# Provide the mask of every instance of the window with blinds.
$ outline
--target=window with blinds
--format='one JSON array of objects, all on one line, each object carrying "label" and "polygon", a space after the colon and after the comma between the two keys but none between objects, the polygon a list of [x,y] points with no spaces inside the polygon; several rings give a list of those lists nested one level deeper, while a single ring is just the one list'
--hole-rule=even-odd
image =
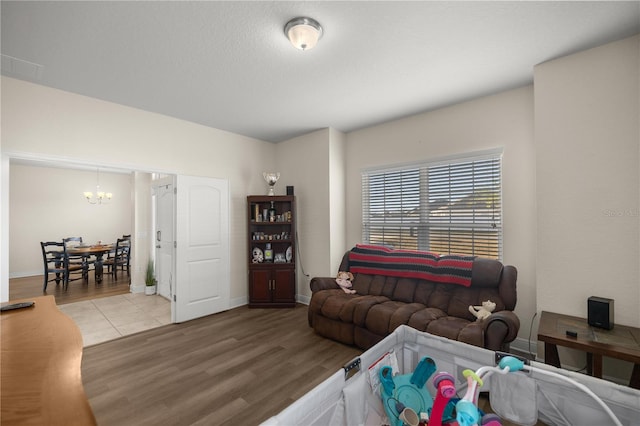
[{"label": "window with blinds", "polygon": [[412,165],[399,168],[376,169],[362,172],[363,218],[363,243],[385,245],[400,249],[426,250],[442,254],[461,254],[502,259],[502,193],[501,178],[502,154],[498,152],[479,156]]}]

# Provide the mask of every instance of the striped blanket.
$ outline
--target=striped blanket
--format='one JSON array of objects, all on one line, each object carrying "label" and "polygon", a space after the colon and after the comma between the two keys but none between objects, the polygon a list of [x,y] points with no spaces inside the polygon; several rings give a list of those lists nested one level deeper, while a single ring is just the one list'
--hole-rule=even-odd
[{"label": "striped blanket", "polygon": [[440,255],[430,252],[392,249],[381,246],[367,245],[357,245],[350,252],[349,256],[350,272],[357,273],[421,279],[435,282],[456,284],[469,287],[471,283],[472,266],[475,256],[449,255]]}]

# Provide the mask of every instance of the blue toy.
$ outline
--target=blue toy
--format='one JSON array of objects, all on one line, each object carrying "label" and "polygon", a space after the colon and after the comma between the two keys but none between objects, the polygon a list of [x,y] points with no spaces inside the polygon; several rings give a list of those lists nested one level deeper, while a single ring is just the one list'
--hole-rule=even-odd
[{"label": "blue toy", "polygon": [[436,370],[436,366],[434,360],[429,357],[423,357],[418,364],[413,373],[409,374],[393,376],[392,368],[389,366],[384,366],[380,369],[379,374],[381,385],[381,396],[383,405],[391,426],[402,426],[404,422],[400,418],[402,412],[406,409],[412,410],[417,417],[421,413],[426,413],[430,411],[433,404],[433,398],[424,385],[426,382]]}]

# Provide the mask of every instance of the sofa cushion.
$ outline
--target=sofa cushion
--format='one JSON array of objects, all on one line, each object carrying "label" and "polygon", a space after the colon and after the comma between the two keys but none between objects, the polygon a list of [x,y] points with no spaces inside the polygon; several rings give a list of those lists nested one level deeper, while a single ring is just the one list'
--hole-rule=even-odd
[{"label": "sofa cushion", "polygon": [[451,296],[450,301],[446,310],[448,315],[465,319],[468,321],[472,321],[477,318],[469,311],[469,305],[478,305],[477,298],[477,291],[467,290],[468,291],[457,292],[453,292]]},{"label": "sofa cushion", "polygon": [[451,298],[447,310],[446,309],[448,315],[467,319],[474,322],[476,318],[469,310],[469,306],[480,306],[483,301],[490,300],[496,304],[495,312],[498,312],[505,309],[505,305],[496,287],[490,289],[489,287],[476,289],[472,287],[461,291],[452,291]]},{"label": "sofa cushion", "polygon": [[323,290],[321,291],[314,292],[309,304],[309,308],[308,308],[311,313],[320,312],[322,307],[325,302],[327,298],[334,294],[335,294],[335,290]]},{"label": "sofa cushion", "polygon": [[424,304],[427,306],[433,307],[437,307],[445,311],[446,311],[449,305],[451,298],[453,294],[453,287],[447,285],[437,284],[434,288],[432,293],[431,293],[427,303]]},{"label": "sofa cushion", "polygon": [[406,324],[415,312],[425,309],[424,305],[417,303],[407,303],[395,301],[388,301],[371,306],[363,326],[372,332],[379,335],[386,335],[393,331],[401,324]]},{"label": "sofa cushion", "polygon": [[346,323],[355,323],[358,325],[364,325],[367,314],[371,306],[388,301],[389,299],[383,296],[348,294],[341,289],[330,289],[328,290],[321,290],[315,293],[312,298],[309,309],[312,314],[318,314],[329,319]]},{"label": "sofa cushion", "polygon": [[447,314],[439,308],[431,307],[427,307],[417,311],[412,314],[407,323],[407,325],[420,331],[426,331],[429,323],[433,321],[446,316]]},{"label": "sofa cushion", "polygon": [[502,263],[491,259],[483,258],[476,258],[473,263],[472,272],[472,283],[473,287],[497,287],[503,270],[503,266]]},{"label": "sofa cushion", "polygon": [[415,291],[416,287],[418,281],[414,279],[400,278],[395,285],[394,291],[392,297],[393,300],[408,303],[412,303],[414,300]]},{"label": "sofa cushion", "polygon": [[462,342],[481,347],[485,346],[484,345],[484,341],[485,337],[484,326],[481,322],[471,322],[464,327],[460,332],[458,336],[458,340]]},{"label": "sofa cushion", "polygon": [[461,330],[471,322],[461,318],[449,316],[444,316],[446,317],[439,318],[429,322],[426,331],[432,334],[434,334],[454,340],[458,340],[459,335]]},{"label": "sofa cushion", "polygon": [[390,300],[384,296],[368,296],[363,298],[356,304],[352,320],[355,325],[360,326],[364,326],[367,318],[369,314],[370,309],[378,304],[387,302]]},{"label": "sofa cushion", "polygon": [[339,288],[334,290],[323,290],[317,294],[323,293],[321,295],[323,302],[319,307],[319,312],[325,317],[335,320],[341,320],[340,316],[345,304],[354,299],[354,297],[347,294]]},{"label": "sofa cushion", "polygon": [[389,326],[392,316],[396,311],[396,310],[406,304],[402,302],[392,301],[386,301],[388,302],[381,303],[371,307],[368,312],[364,326],[365,328],[374,333],[380,335],[384,335],[388,334]]},{"label": "sofa cushion", "polygon": [[417,280],[414,295],[414,302],[420,303],[425,305],[429,305],[429,301],[436,287],[436,284],[428,281],[422,280]]},{"label": "sofa cushion", "polygon": [[418,303],[407,303],[398,308],[393,314],[390,321],[388,329],[389,333],[393,332],[397,327],[403,324],[407,324],[412,316],[417,312],[425,309],[427,307],[425,305]]}]

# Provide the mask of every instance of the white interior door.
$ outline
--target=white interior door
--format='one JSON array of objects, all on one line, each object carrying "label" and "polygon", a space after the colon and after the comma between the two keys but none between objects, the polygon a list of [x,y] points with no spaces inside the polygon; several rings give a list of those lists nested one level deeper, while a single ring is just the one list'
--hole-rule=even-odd
[{"label": "white interior door", "polygon": [[173,301],[174,252],[175,254],[174,244],[175,214],[174,216],[175,202],[174,191],[175,185],[173,176],[154,182],[155,204],[155,264],[157,284],[157,293],[162,296]]},{"label": "white interior door", "polygon": [[229,236],[229,197],[228,180],[186,176],[177,176],[176,187],[176,272],[173,317],[174,322],[182,322],[229,309],[230,279]]}]

